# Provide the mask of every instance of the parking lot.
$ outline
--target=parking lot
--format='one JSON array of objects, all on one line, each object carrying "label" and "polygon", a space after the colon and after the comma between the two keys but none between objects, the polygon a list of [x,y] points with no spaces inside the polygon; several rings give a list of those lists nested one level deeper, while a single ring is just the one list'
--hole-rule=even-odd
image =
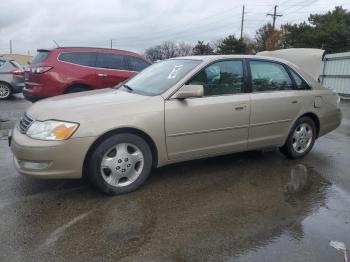
[{"label": "parking lot", "polygon": [[[183,163],[164,167],[153,171],[150,178],[143,187],[134,193],[113,197],[107,197],[91,188],[86,182],[77,180],[36,180],[18,175],[13,166],[11,152],[8,147],[5,132],[0,137],[0,261],[7,261],[71,261],[184,261],[343,261],[343,254],[330,246],[328,242],[332,240],[344,242],[350,248],[350,103],[344,101],[341,105],[343,113],[342,125],[338,129],[316,141],[315,147],[308,156],[301,160],[289,160],[277,151],[249,152]],[[13,99],[0,102],[0,117],[11,125],[30,104],[17,94]]]}]

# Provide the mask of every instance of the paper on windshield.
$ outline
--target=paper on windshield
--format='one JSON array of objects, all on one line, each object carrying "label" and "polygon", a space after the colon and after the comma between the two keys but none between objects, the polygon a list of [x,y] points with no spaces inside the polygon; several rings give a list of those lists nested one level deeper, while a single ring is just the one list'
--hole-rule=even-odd
[{"label": "paper on windshield", "polygon": [[176,77],[178,73],[181,69],[183,66],[184,65],[178,65],[174,66],[174,67],[168,76],[168,79],[172,79],[176,78]]}]

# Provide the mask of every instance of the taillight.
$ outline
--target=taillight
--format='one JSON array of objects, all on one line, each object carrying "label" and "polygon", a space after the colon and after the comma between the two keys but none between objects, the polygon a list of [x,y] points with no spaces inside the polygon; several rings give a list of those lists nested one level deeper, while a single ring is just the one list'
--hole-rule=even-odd
[{"label": "taillight", "polygon": [[15,69],[15,70],[10,71],[11,74],[19,76],[24,76],[24,71],[19,69]]},{"label": "taillight", "polygon": [[46,66],[40,66],[36,67],[32,67],[31,69],[31,73],[39,74],[42,73],[46,72],[53,68],[54,67]]}]

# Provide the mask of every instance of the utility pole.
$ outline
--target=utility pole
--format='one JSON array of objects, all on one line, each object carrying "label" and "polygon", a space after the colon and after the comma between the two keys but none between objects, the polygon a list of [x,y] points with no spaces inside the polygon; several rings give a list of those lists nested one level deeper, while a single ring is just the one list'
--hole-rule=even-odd
[{"label": "utility pole", "polygon": [[273,17],[273,32],[275,29],[275,25],[276,19],[277,17],[281,17],[283,15],[281,14],[277,14],[277,7],[279,6],[275,5],[274,8],[274,12],[273,14],[269,13],[266,15],[269,16]]},{"label": "utility pole", "polygon": [[12,40],[10,40],[10,54],[12,54]]},{"label": "utility pole", "polygon": [[242,12],[241,27],[241,33],[240,38],[242,41],[243,37],[243,31],[244,21],[245,11],[245,7],[243,4]]},{"label": "utility pole", "polygon": [[111,39],[110,42],[110,47],[112,50],[113,46],[113,39]]}]

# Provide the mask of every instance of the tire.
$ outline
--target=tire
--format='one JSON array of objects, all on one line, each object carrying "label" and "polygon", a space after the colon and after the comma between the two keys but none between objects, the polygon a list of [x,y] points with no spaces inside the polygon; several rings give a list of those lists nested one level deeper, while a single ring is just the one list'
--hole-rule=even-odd
[{"label": "tire", "polygon": [[12,90],[10,85],[6,83],[2,82],[0,82],[0,100],[4,100],[10,98],[12,94]]},{"label": "tire", "polygon": [[291,131],[284,146],[280,148],[280,151],[287,157],[292,159],[296,159],[301,158],[308,154],[312,148],[314,144],[316,137],[316,127],[314,122],[311,118],[307,117],[300,117],[296,122],[291,130]]},{"label": "tire", "polygon": [[75,93],[82,92],[90,90],[89,88],[81,86],[75,86],[68,88],[65,92],[65,94]]},{"label": "tire", "polygon": [[147,179],[150,173],[152,166],[152,153],[150,147],[147,142],[137,135],[131,134],[116,134],[105,139],[94,149],[87,162],[87,178],[97,189],[109,195],[117,195],[131,192],[139,188]]}]

